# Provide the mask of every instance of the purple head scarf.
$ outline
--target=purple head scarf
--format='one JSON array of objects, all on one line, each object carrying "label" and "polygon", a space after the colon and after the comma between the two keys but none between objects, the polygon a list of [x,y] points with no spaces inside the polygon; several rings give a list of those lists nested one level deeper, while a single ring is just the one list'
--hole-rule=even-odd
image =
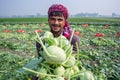
[{"label": "purple head scarf", "polygon": [[[62,12],[65,19],[68,19],[69,14],[68,16],[68,11],[66,7],[60,4],[54,4],[51,6],[50,7],[48,11],[48,18],[50,14],[50,13],[56,11],[61,11]],[[67,20],[64,26],[63,35],[68,39],[70,39],[72,31],[72,29],[69,24]]]}]

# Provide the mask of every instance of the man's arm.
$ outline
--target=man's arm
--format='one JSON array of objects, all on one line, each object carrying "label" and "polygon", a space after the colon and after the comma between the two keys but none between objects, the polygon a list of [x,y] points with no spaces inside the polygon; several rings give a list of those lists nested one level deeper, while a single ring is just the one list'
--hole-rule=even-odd
[{"label": "man's arm", "polygon": [[41,49],[41,45],[37,42],[36,41],[36,46],[38,57],[42,56],[41,55],[40,53]]},{"label": "man's arm", "polygon": [[[74,33],[71,43],[73,45],[73,51],[74,51],[74,53],[77,53],[77,45],[78,45],[78,49],[80,48],[80,40],[79,40],[79,37],[76,35]],[[76,44],[78,44],[76,45]]]}]

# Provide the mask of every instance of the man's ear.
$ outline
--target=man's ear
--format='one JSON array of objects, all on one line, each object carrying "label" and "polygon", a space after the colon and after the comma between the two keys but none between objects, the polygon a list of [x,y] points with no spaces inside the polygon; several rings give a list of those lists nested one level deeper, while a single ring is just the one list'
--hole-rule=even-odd
[{"label": "man's ear", "polygon": [[68,19],[65,19],[66,22],[68,22]]},{"label": "man's ear", "polygon": [[48,16],[48,22],[50,18]]},{"label": "man's ear", "polygon": [[68,19],[65,19],[65,23],[68,23]]},{"label": "man's ear", "polygon": [[68,24],[68,19],[66,19],[65,24],[65,26],[68,26],[69,22]]}]

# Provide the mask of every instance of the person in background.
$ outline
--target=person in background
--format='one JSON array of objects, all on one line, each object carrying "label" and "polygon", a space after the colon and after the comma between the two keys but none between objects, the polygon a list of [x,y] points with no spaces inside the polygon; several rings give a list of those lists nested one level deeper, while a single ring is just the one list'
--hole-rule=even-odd
[{"label": "person in background", "polygon": [[[70,40],[72,32],[72,29],[69,24],[68,19],[69,16],[67,8],[63,5],[61,4],[54,4],[50,6],[48,10],[48,21],[51,33],[52,32],[54,36],[54,37],[58,37],[62,34],[64,36],[69,40]],[[79,47],[80,44],[79,39],[80,38],[76,35],[74,33],[71,41],[71,45],[73,45],[73,51],[75,54],[77,50],[76,43],[77,43]],[[36,46],[38,55],[38,57],[42,56],[40,55],[41,45],[37,42],[36,42]]]}]

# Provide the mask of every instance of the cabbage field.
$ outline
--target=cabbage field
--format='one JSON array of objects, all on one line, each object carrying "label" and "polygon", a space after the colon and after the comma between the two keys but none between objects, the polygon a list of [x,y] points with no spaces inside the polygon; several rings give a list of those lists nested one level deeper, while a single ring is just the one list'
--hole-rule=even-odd
[{"label": "cabbage field", "polygon": [[[74,30],[75,28],[74,34],[78,35],[80,39],[80,48],[77,53],[79,54],[79,58],[78,59],[80,63],[79,65],[84,69],[88,71],[92,72],[93,76],[94,76],[95,80],[120,80],[120,27],[119,25],[101,24],[97,25],[85,23],[86,24],[71,24],[71,26]],[[0,24],[0,80],[31,80],[32,75],[33,76],[36,76],[36,73],[30,70],[36,69],[37,68],[37,64],[40,62],[37,57],[37,53],[35,45],[36,41],[35,42],[36,37],[36,33],[35,32],[39,33],[39,34],[43,32],[49,31],[49,27],[47,23],[29,23],[17,24],[19,23],[12,24],[6,23],[4,24]],[[27,67],[27,69],[26,70],[21,67]],[[80,80],[84,80],[86,79],[82,79]],[[48,80],[50,79],[45,79]],[[74,80],[76,79],[71,79]],[[29,72],[28,70],[29,68]]]}]

